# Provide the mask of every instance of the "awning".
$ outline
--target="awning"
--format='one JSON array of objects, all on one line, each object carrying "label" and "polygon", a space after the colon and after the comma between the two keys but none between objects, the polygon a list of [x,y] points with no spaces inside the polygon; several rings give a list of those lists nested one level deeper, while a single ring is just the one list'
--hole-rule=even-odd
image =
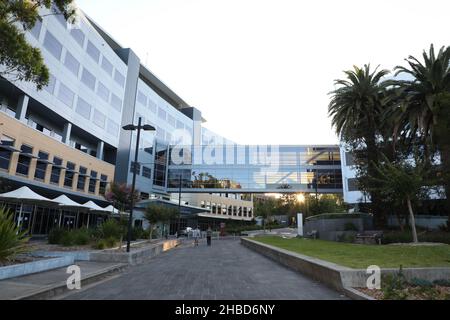
[{"label": "awning", "polygon": [[62,195],[52,200],[58,202],[60,205],[60,207],[70,208],[83,210],[89,210],[90,208],[82,204],[80,204],[72,200],[65,195]]},{"label": "awning", "polygon": [[37,162],[42,163],[44,163],[48,165],[54,165],[54,163],[46,159],[37,159]]},{"label": "awning", "polygon": [[83,205],[93,211],[104,212],[106,213],[107,211],[106,209],[99,206],[95,203],[92,201],[90,201],[86,203]]},{"label": "awning", "polygon": [[11,146],[0,144],[0,149],[13,152],[21,152],[21,150],[17,149],[12,146]]},{"label": "awning", "polygon": [[117,209],[111,205],[105,208],[104,209],[104,210],[113,214],[120,214],[120,210],[118,209]]},{"label": "awning", "polygon": [[20,153],[20,157],[21,156],[33,159],[39,159],[38,157],[30,153]]},{"label": "awning", "polygon": [[0,199],[1,199],[22,203],[44,203],[52,205],[59,205],[59,203],[53,200],[44,197],[36,193],[29,188],[25,186],[14,191],[2,194],[0,194]]}]

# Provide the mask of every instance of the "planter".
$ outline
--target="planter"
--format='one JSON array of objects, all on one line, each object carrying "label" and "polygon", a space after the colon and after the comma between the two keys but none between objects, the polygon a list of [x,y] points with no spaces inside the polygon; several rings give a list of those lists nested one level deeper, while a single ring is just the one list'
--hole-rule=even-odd
[{"label": "planter", "polygon": [[43,260],[26,263],[22,264],[3,267],[0,268],[0,280],[10,279],[27,275],[46,271],[60,268],[75,264],[74,263],[74,258],[70,256],[64,256],[66,257],[61,257]]}]

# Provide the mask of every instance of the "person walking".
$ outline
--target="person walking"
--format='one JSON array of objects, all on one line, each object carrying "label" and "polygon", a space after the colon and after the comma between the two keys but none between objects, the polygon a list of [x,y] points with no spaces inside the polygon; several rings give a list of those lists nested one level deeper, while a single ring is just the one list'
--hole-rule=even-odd
[{"label": "person walking", "polygon": [[197,227],[197,228],[193,230],[194,244],[196,246],[200,245],[199,244],[199,239],[201,235],[201,232],[198,226]]},{"label": "person walking", "polygon": [[210,246],[211,246],[212,235],[212,231],[211,227],[208,227],[207,234],[207,245]]}]

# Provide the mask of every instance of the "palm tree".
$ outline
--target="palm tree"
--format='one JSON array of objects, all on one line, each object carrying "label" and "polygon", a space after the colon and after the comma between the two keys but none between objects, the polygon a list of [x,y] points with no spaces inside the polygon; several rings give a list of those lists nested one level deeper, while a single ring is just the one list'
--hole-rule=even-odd
[{"label": "palm tree", "polygon": [[[369,65],[364,65],[363,69],[354,65],[354,70],[344,71],[347,79],[343,80],[336,80],[335,84],[338,88],[330,93],[332,96],[329,108],[329,116],[332,117],[332,124],[342,141],[350,147],[357,163],[360,179],[360,185],[365,188],[369,188],[369,181],[363,177],[376,175],[376,171],[373,164],[378,162],[379,154],[378,142],[384,128],[383,115],[389,101],[388,97],[387,88],[388,84],[381,79],[390,73],[388,70],[384,70],[378,71],[378,67],[372,72]],[[376,223],[378,227],[384,227],[386,222],[380,197],[377,191],[370,192],[372,204],[372,209],[375,213]]]},{"label": "palm tree", "polygon": [[396,90],[400,99],[395,108],[398,131],[402,131],[412,137],[419,137],[426,151],[427,161],[430,161],[430,150],[439,152],[441,161],[441,170],[442,183],[445,188],[447,199],[447,208],[450,218],[450,47],[442,47],[436,56],[433,44],[431,44],[428,54],[423,51],[423,63],[411,55],[406,61],[409,67],[395,67],[396,75],[407,74],[412,80],[397,80],[391,82]]}]

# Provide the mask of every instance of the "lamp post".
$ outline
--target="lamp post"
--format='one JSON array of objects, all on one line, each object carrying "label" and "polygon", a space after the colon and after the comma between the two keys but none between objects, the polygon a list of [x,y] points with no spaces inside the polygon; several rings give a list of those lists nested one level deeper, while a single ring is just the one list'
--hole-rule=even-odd
[{"label": "lamp post", "polygon": [[132,224],[134,205],[134,197],[136,181],[137,170],[138,160],[139,146],[140,140],[141,130],[148,131],[157,131],[154,127],[150,125],[142,125],[142,119],[143,118],[139,117],[138,124],[137,126],[133,124],[127,125],[123,127],[124,130],[129,131],[137,131],[137,137],[135,153],[135,159],[133,167],[132,189],[131,192],[130,207],[131,205],[128,224],[127,247],[127,252],[130,252],[131,239],[132,231]]}]

